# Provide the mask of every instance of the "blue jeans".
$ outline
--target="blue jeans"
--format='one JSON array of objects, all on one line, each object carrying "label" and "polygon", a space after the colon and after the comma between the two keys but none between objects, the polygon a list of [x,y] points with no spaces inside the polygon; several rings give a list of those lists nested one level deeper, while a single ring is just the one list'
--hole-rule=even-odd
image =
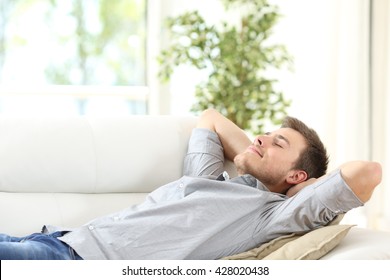
[{"label": "blue jeans", "polygon": [[56,232],[49,234],[41,233],[37,233],[24,237],[14,237],[0,233],[0,260],[81,260],[82,258],[68,245],[57,238],[65,234],[67,232]]}]

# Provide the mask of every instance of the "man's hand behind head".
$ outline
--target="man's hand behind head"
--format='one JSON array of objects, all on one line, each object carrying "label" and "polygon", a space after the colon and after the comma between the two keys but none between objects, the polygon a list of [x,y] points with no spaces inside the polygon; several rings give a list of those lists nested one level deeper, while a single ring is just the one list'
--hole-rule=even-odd
[{"label": "man's hand behind head", "polygon": [[317,178],[311,178],[307,180],[292,187],[287,191],[286,195],[290,197],[294,196],[297,193],[302,189],[307,186],[312,184],[318,180]]}]

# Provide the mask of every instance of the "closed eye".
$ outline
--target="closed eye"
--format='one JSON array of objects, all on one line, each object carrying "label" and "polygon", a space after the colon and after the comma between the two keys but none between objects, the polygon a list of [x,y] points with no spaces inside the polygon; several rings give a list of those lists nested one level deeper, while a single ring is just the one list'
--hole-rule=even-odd
[{"label": "closed eye", "polygon": [[277,146],[281,148],[287,148],[284,146],[290,146],[290,143],[288,139],[282,135],[278,134],[273,135],[273,133],[268,132],[264,135],[271,136],[272,134],[272,145]]},{"label": "closed eye", "polygon": [[285,148],[283,146],[276,141],[274,140],[272,144],[275,146],[277,146],[281,148]]}]

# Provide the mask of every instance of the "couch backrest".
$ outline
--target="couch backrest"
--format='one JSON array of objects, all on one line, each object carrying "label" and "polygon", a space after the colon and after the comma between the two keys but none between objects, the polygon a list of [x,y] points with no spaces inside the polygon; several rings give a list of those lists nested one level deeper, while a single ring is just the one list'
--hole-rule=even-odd
[{"label": "couch backrest", "polygon": [[61,118],[18,118],[0,117],[0,231],[17,235],[27,234],[33,231],[38,231],[43,224],[52,224],[71,227],[80,225],[95,217],[116,211],[133,204],[141,202],[147,194],[162,185],[181,177],[183,162],[191,132],[196,123],[196,117],[152,116],[128,116],[130,117],[95,118],[83,117]]},{"label": "couch backrest", "polygon": [[182,170],[182,164],[191,131],[195,124],[196,119],[192,117],[150,116],[132,116],[124,118],[56,118],[52,119],[28,118],[0,118],[0,191],[9,192],[100,193],[141,192],[150,192],[157,186],[180,177]]}]

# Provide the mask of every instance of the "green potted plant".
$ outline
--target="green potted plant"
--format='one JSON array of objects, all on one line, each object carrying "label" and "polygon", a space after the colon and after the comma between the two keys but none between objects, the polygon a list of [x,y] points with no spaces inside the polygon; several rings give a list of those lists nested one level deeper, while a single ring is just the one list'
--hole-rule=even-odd
[{"label": "green potted plant", "polygon": [[171,43],[169,47],[162,51],[158,59],[161,65],[159,76],[162,81],[169,81],[175,67],[185,63],[208,72],[208,79],[197,85],[195,91],[196,103],[190,109],[196,113],[207,108],[215,108],[242,128],[254,134],[262,133],[265,124],[269,121],[277,126],[285,116],[290,102],[285,99],[282,92],[275,90],[276,80],[269,76],[271,69],[279,69],[284,66],[291,65],[291,59],[284,45],[269,43],[268,39],[272,33],[273,28],[280,16],[277,6],[269,4],[267,0],[222,0],[226,10],[233,9],[240,12],[240,24],[235,26],[223,20],[220,25],[209,25],[197,11],[187,12],[179,16],[168,18],[167,24],[171,34]]}]

